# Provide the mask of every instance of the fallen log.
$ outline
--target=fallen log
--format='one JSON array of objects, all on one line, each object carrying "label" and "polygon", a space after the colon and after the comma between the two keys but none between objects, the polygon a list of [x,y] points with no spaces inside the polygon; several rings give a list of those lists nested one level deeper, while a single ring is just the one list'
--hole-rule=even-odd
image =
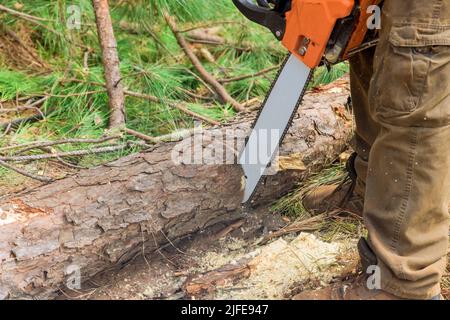
[{"label": "fallen log", "polygon": [[[206,130],[180,142],[159,144],[152,150],[128,156],[112,163],[88,170],[82,170],[77,174],[6,200],[0,206],[0,295],[4,298],[48,298],[65,285],[73,286],[114,265],[125,264],[145,247],[146,252],[155,251],[161,246],[220,222],[231,221],[244,217],[240,204],[242,193],[242,172],[239,166],[232,164],[234,158],[228,155],[221,157],[220,145],[225,145],[225,150],[239,150],[254,118],[255,114],[242,116],[226,126]],[[351,116],[345,110],[348,94],[348,79],[343,79],[307,94],[303,106],[295,118],[281,150],[276,172],[265,179],[265,186],[258,191],[254,205],[267,204],[288,191],[298,182],[336,158],[346,145],[351,131]],[[204,156],[199,159],[197,150]]]}]

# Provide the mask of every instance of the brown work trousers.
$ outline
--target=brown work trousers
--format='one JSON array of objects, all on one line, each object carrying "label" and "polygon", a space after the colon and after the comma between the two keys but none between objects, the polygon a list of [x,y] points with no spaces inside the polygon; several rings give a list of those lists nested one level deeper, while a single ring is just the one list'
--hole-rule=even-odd
[{"label": "brown work trousers", "polygon": [[381,289],[400,297],[412,299],[428,299],[440,294],[440,281],[445,271],[448,246],[449,222],[448,206],[450,193],[450,0],[385,0],[383,9],[380,42],[376,50],[367,50],[351,58],[351,90],[356,122],[355,148],[358,154],[355,165],[358,175],[357,190],[365,195],[364,219],[369,232],[368,243],[375,254],[381,275]]}]

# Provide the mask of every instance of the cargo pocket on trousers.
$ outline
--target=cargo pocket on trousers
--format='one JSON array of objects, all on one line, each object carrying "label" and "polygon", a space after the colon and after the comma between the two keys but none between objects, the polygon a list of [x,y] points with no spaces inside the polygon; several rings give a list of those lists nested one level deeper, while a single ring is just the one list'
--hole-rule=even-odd
[{"label": "cargo pocket on trousers", "polygon": [[372,97],[375,103],[375,112],[380,116],[386,118],[404,116],[414,111],[420,107],[423,95],[427,88],[428,78],[433,57],[438,54],[440,50],[448,50],[450,43],[450,26],[446,29],[440,26],[435,26],[428,24],[398,23],[393,26],[389,35],[389,44],[386,48],[386,52],[380,52],[383,56],[383,60],[381,64],[380,69],[375,75],[372,91]]}]

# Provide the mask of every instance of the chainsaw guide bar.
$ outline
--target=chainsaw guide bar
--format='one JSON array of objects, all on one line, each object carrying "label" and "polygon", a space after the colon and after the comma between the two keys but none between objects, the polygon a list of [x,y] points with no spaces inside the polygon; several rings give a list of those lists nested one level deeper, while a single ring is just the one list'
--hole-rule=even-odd
[{"label": "chainsaw guide bar", "polygon": [[238,163],[242,166],[245,177],[245,184],[244,197],[242,203],[245,205],[251,204],[252,200],[268,169],[274,159],[285,136],[301,104],[314,71],[307,66],[293,55],[290,54],[285,60],[262,106],[252,127],[250,136],[247,138],[246,145],[239,158]]}]

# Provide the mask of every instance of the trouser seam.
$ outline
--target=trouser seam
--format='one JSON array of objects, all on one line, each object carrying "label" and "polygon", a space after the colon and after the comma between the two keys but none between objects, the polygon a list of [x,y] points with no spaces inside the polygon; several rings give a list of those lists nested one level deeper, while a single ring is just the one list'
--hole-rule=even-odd
[{"label": "trouser seam", "polygon": [[[419,128],[415,128],[414,132],[409,143],[409,149],[408,162],[406,170],[406,180],[404,192],[404,196],[402,198],[402,203],[400,207],[399,214],[394,225],[394,234],[391,243],[391,248],[394,252],[398,254],[398,246],[400,235],[401,228],[403,224],[409,204],[414,177],[413,173],[414,169],[414,165],[416,158],[416,148],[418,140],[418,132]],[[400,271],[400,276],[404,276],[402,271]],[[402,268],[399,269],[402,270]]]}]

